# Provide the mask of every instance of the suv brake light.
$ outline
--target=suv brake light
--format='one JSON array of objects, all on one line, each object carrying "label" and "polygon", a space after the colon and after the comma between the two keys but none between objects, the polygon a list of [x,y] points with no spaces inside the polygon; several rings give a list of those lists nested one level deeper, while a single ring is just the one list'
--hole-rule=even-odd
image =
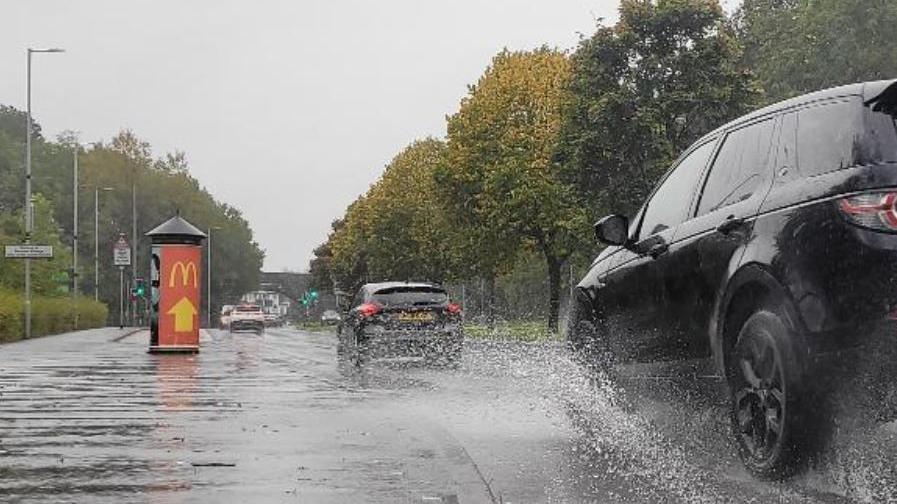
[{"label": "suv brake light", "polygon": [[370,317],[380,312],[380,306],[376,304],[372,303],[364,303],[358,307],[359,314],[363,317]]},{"label": "suv brake light", "polygon": [[897,192],[887,193],[866,193],[842,198],[839,202],[839,207],[844,215],[854,224],[871,229],[885,231],[897,231],[897,209],[895,205],[897,201]]}]

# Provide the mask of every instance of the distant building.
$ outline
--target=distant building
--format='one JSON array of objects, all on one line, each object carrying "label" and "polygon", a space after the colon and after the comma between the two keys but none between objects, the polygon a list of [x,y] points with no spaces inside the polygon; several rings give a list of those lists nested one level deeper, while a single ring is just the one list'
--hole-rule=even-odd
[{"label": "distant building", "polygon": [[[279,310],[286,310],[282,316],[288,319],[296,319],[308,317],[317,319],[324,310],[337,309],[336,298],[331,290],[322,290],[318,292],[318,297],[315,303],[307,308],[301,304],[301,299],[312,290],[312,276],[308,273],[286,272],[261,272],[259,290],[254,293],[247,293],[244,297],[257,294],[263,301],[277,304]],[[275,293],[279,295],[276,301],[268,295],[261,293]],[[260,302],[259,305],[266,306]]]}]

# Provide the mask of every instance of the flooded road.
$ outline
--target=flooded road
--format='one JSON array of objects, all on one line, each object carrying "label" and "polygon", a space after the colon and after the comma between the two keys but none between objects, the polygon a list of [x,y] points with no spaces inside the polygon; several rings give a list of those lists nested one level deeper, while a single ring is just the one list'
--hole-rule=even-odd
[{"label": "flooded road", "polygon": [[715,400],[673,380],[651,380],[650,393],[636,394],[598,383],[582,373],[556,344],[469,343],[460,369],[427,367],[417,362],[376,361],[362,368],[337,361],[334,335],[281,328],[259,335],[204,332],[200,355],[147,355],[145,332],[125,337],[116,329],[83,332],[0,346],[0,499],[4,502],[503,502],[882,502],[896,499],[894,463],[897,458],[894,425],[854,422],[836,433],[830,447],[804,473],[786,482],[758,482],[743,470],[729,441],[725,411]]}]

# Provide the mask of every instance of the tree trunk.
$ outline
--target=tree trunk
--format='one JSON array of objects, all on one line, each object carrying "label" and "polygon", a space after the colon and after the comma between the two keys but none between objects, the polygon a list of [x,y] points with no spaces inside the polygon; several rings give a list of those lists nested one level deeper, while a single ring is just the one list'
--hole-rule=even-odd
[{"label": "tree trunk", "polygon": [[496,276],[493,274],[488,277],[486,281],[487,294],[486,292],[486,309],[487,325],[490,330],[495,329],[495,308],[496,286]]},{"label": "tree trunk", "polygon": [[554,257],[546,255],[549,277],[549,305],[548,328],[551,333],[555,335],[558,331],[561,281],[561,261]]}]

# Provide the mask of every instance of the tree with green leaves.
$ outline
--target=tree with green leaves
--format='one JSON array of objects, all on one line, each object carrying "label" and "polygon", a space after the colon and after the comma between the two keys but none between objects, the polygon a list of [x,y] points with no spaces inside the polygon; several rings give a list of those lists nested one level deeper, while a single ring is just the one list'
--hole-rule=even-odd
[{"label": "tree with green leaves", "polygon": [[[73,229],[73,193],[72,166],[74,150],[78,149],[80,164],[79,232],[80,284],[83,293],[91,293],[95,287],[93,280],[93,239],[95,235],[93,189],[112,188],[100,196],[100,300],[113,307],[118,307],[118,272],[111,264],[112,245],[120,233],[131,236],[131,187],[134,180],[137,184],[138,240],[138,259],[136,276],[149,276],[149,241],[143,234],[179,211],[202,231],[214,226],[213,252],[214,271],[212,290],[212,308],[237,300],[244,292],[257,288],[264,254],[253,238],[252,230],[238,209],[216,200],[190,175],[186,155],[180,151],[154,159],[150,145],[128,130],[123,130],[107,144],[98,142],[87,148],[79,146],[74,135],[64,134],[56,141],[48,141],[39,134],[41,126],[34,121],[34,135],[32,143],[35,193],[44,196],[35,202],[35,224],[39,234],[44,227],[54,233],[35,237],[42,243],[54,244],[55,259],[49,262],[39,262],[36,271],[35,290],[40,293],[58,284],[42,280],[42,267],[50,268],[57,277],[71,267],[71,248]],[[21,239],[23,188],[23,162],[25,115],[14,108],[0,106],[0,236],[5,242],[14,243]],[[0,285],[17,286],[23,279],[14,262],[4,261],[0,270]],[[117,320],[117,312],[109,314]]]},{"label": "tree with green leaves", "polygon": [[894,35],[897,22],[897,3],[892,0],[745,0],[734,16],[733,23],[744,48],[744,62],[757,73],[771,101],[778,100],[815,90],[848,83],[897,77],[897,39]]},{"label": "tree with green leaves", "polygon": [[[54,253],[52,258],[32,261],[31,273],[33,294],[38,295],[57,295],[67,292],[70,279],[70,270],[72,262],[71,248],[62,242],[60,235],[60,227],[53,215],[53,204],[40,193],[34,193],[34,216],[33,243],[52,246]],[[24,216],[22,208],[14,212],[0,213],[0,246],[24,243]],[[0,286],[20,293],[24,287],[24,261],[17,259],[5,259],[0,262]]]},{"label": "tree with green leaves", "polygon": [[435,170],[443,163],[446,147],[442,141],[430,138],[414,142],[397,155],[387,166],[379,180],[360,198],[347,209],[345,220],[336,225],[326,244],[316,249],[316,256],[310,265],[313,271],[328,267],[343,288],[353,291],[365,282],[385,280],[412,280],[442,282],[455,271],[456,257],[455,234],[436,196]]},{"label": "tree with green leaves", "polygon": [[340,288],[352,293],[358,290],[370,277],[367,258],[370,247],[368,239],[370,232],[372,214],[367,194],[361,196],[349,205],[339,227],[335,227],[329,236],[327,242],[331,257],[329,264],[333,277]]},{"label": "tree with green leaves", "polygon": [[453,272],[454,256],[453,229],[446,220],[446,216],[436,197],[435,169],[443,162],[445,154],[445,144],[439,140],[428,138],[411,143],[393,159],[368,195],[368,205],[374,217],[370,221],[367,237],[369,246],[368,267],[377,279],[430,281],[441,282]]},{"label": "tree with green leaves", "polygon": [[594,212],[633,214],[677,155],[701,135],[756,106],[762,97],[758,83],[741,63],[741,49],[717,0],[622,0],[619,20],[615,25],[598,28],[594,35],[581,41],[572,59],[571,98],[556,159],[563,165],[564,178],[585,192]]},{"label": "tree with green leaves", "polygon": [[531,247],[542,255],[547,267],[549,293],[548,326],[551,331],[557,331],[562,265],[587,236],[587,220],[576,188],[561,180],[559,167],[553,160],[564,112],[568,107],[569,58],[561,52],[544,47],[533,51],[503,51],[494,57],[491,64],[462,101],[460,110],[448,119],[448,147],[446,159],[437,176],[443,202],[455,217],[465,239],[458,244],[467,255],[462,262],[470,265],[471,272],[488,280],[493,286],[496,277],[511,267],[521,247]]}]

